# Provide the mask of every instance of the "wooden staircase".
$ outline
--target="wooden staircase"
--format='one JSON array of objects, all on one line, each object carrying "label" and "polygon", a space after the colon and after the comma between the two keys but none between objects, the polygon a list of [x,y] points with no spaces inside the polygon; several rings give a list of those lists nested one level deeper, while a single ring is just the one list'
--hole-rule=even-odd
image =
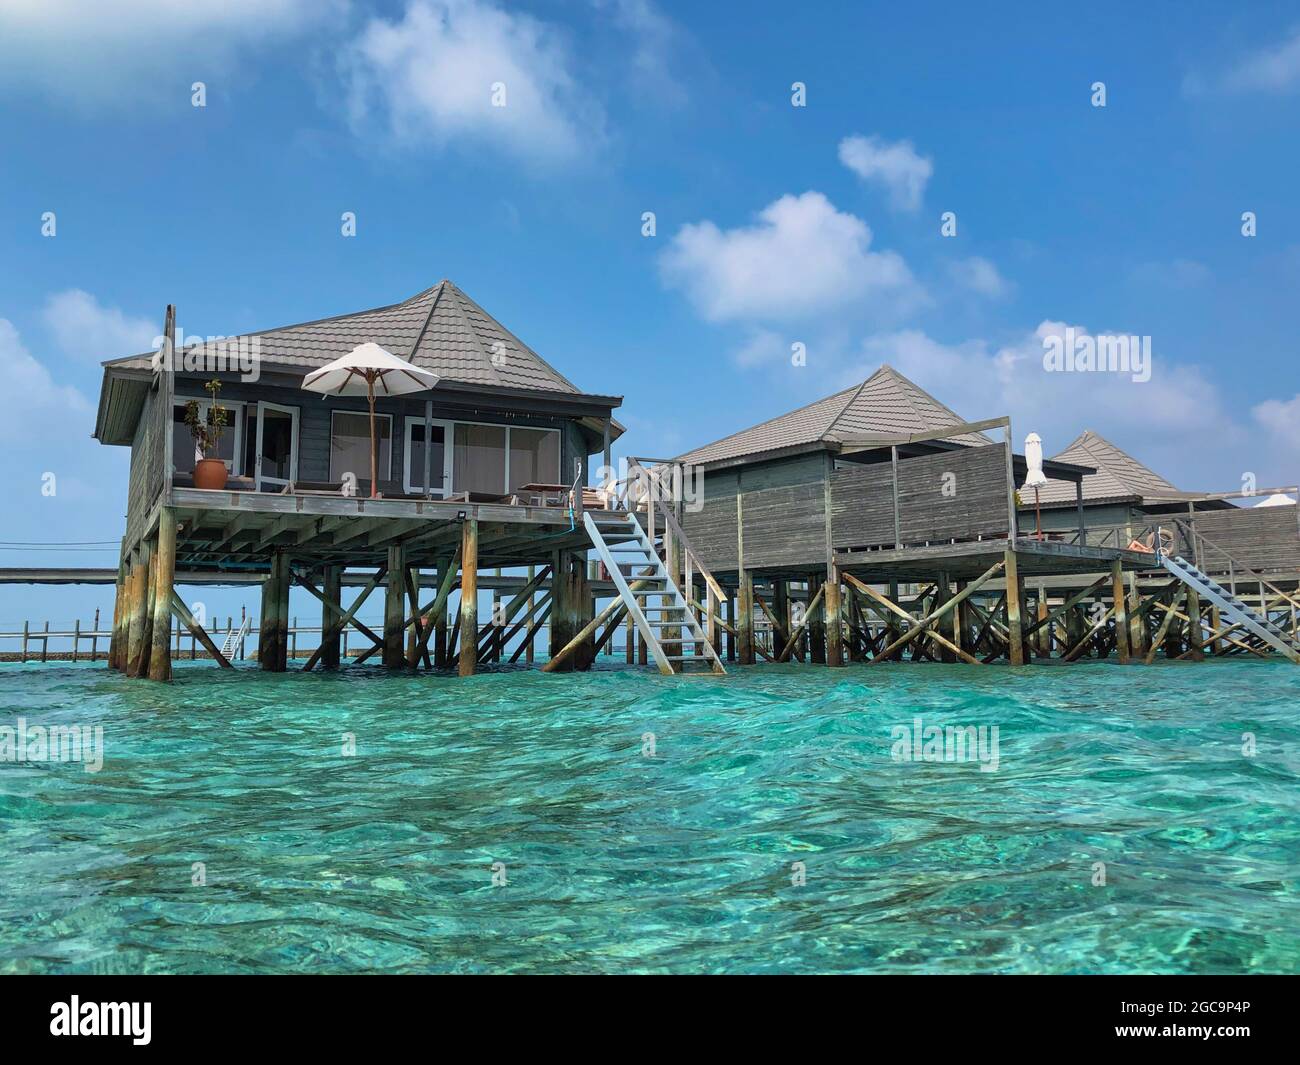
[{"label": "wooden staircase", "polygon": [[[584,526],[595,549],[661,673],[693,675],[725,675],[726,671],[715,649],[700,625],[690,604],[670,576],[651,537],[637,519],[635,512],[606,513],[594,518],[590,512],[583,512]],[[687,653],[687,648],[693,645],[700,653]]]}]

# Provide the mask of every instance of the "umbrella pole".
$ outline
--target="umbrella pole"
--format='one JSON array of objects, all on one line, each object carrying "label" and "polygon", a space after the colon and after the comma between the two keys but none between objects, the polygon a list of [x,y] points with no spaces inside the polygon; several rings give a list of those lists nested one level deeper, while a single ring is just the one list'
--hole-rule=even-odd
[{"label": "umbrella pole", "polygon": [[1039,494],[1039,488],[1036,484],[1035,489],[1036,527],[1036,537],[1040,542],[1042,539],[1041,514]]},{"label": "umbrella pole", "polygon": [[377,498],[378,494],[377,487],[377,463],[374,377],[372,372],[367,372],[367,378],[370,426],[371,460],[371,498]]}]

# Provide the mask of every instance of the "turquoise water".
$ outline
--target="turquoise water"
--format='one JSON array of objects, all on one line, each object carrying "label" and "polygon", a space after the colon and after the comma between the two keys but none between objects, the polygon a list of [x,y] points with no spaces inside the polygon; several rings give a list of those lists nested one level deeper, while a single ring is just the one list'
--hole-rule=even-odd
[{"label": "turquoise water", "polygon": [[[1281,662],[1232,661],[1123,667],[1105,662],[1023,668],[895,664],[841,669],[761,665],[719,679],[687,680],[605,666],[585,676],[511,670],[467,679],[356,674],[274,676],[181,663],[172,686],[126,681],[98,666],[0,666],[0,723],[103,725],[105,763],[97,774],[70,763],[0,764],[0,972],[652,971],[657,972],[1300,972],[1300,670]],[[999,726],[998,771],[982,772],[977,762],[894,762],[891,729],[921,714],[925,724]],[[1242,755],[1243,732],[1256,735],[1257,755]],[[355,734],[356,755],[343,755],[344,733]],[[1106,884],[1094,887],[1095,863],[1105,862]],[[497,861],[507,883],[492,885]]]}]

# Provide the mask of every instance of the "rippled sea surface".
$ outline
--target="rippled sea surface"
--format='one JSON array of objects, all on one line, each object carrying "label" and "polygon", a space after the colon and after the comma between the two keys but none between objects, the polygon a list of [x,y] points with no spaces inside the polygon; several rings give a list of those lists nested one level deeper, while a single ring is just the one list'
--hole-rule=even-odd
[{"label": "rippled sea surface", "polygon": [[[1236,661],[1120,667],[1112,661],[1023,668],[895,664],[841,668],[760,665],[717,679],[668,678],[604,664],[585,676],[509,670],[470,678],[389,675],[366,667],[332,676],[218,671],[207,663],[179,664],[172,686],[125,680],[98,666],[0,666],[0,724],[103,726],[105,760],[97,774],[71,763],[0,763],[0,971],[125,972],[563,971],[662,972],[1300,972],[1300,669],[1280,662]],[[984,773],[978,763],[894,761],[892,728],[922,724],[998,726],[998,770]]]}]

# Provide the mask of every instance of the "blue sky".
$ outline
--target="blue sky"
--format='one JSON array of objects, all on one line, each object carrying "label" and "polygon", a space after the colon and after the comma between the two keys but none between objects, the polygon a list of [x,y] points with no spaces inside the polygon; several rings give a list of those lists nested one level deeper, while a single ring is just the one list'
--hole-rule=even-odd
[{"label": "blue sky", "polygon": [[[494,5],[482,1],[126,0],[114,4],[0,2],[0,439],[7,459],[2,541],[111,541],[122,533],[128,453],[90,441],[102,359],[146,348],[171,301],[187,334],[234,334],[394,302],[448,276],[586,390],[625,395],[626,447],[643,454],[681,451],[847,386],[888,360],[971,420],[1011,413],[1018,438],[1037,430],[1052,454],[1086,427],[1104,433],[1183,487],[1234,490],[1248,471],[1262,484],[1296,482],[1300,468],[1300,381],[1292,321],[1300,277],[1300,213],[1295,196],[1300,108],[1300,17],[1293,5],[1097,4],[1068,12],[1050,5],[679,4],[610,0]],[[1117,374],[1044,374],[1042,338],[1064,327],[1152,337],[1153,373],[1145,384]],[[110,600],[92,590],[6,589],[0,625],[29,616],[68,620]],[[113,564],[114,552],[1,551],[0,564]],[[357,213],[357,237],[340,235],[342,212]],[[491,83],[505,84],[506,107],[490,107]],[[945,211],[957,214],[957,236],[940,236]],[[206,84],[206,107],[192,107],[193,82]],[[1241,235],[1244,211],[1255,212],[1257,236]],[[55,212],[56,236],[42,236],[42,213]],[[642,213],[655,212],[656,235],[642,236]],[[806,84],[806,106],[792,107],[793,83]],[[1094,82],[1105,83],[1106,107],[1093,106]],[[806,365],[791,365],[794,343],[806,346]]]}]

